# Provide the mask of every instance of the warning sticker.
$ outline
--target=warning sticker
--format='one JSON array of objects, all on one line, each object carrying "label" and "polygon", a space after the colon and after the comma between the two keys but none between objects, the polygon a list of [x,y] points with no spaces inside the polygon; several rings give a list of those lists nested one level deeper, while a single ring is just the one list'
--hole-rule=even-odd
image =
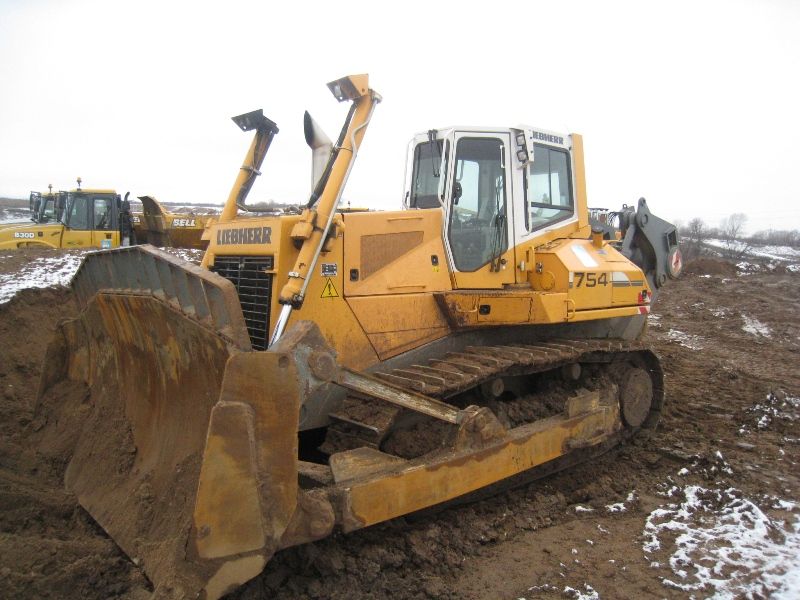
[{"label": "warning sticker", "polygon": [[321,294],[321,298],[329,298],[340,297],[331,279],[328,278]]}]

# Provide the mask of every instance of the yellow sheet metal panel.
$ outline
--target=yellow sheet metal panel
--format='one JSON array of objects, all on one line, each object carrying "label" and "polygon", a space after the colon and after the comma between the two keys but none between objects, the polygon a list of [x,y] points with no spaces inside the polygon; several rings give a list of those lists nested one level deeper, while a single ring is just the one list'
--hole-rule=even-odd
[{"label": "yellow sheet metal panel", "polygon": [[533,290],[517,290],[489,292],[473,291],[457,291],[441,293],[434,295],[450,326],[455,329],[506,324],[552,323],[566,321],[568,297],[566,293],[545,293]]},{"label": "yellow sheet metal panel", "polygon": [[345,293],[348,297],[385,294],[407,294],[451,289],[451,283],[444,246],[441,239],[442,217],[441,208],[410,211],[353,213],[344,215],[346,230],[344,245],[345,261]]},{"label": "yellow sheet metal panel", "polygon": [[437,328],[420,331],[404,331],[384,333],[368,334],[367,336],[378,354],[381,360],[386,360],[395,356],[422,346],[423,345],[446,336],[452,331],[448,326],[444,328]]},{"label": "yellow sheet metal panel", "polygon": [[[322,333],[329,344],[338,351],[338,360],[341,364],[356,369],[363,369],[379,361],[378,356],[362,327],[345,298],[345,279],[343,238],[339,237],[330,244],[330,251],[321,254],[314,271],[309,273],[309,283],[302,307],[293,311],[288,325],[301,320],[310,320],[319,324]],[[297,252],[288,236],[288,232],[284,229],[286,235],[281,237],[281,253],[276,265],[279,273],[286,273],[292,266]],[[282,283],[280,275],[276,280],[273,293],[274,302],[271,315],[278,315],[281,307],[277,302],[277,291]]]},{"label": "yellow sheet metal panel", "polygon": [[578,311],[643,304],[641,291],[650,291],[642,271],[618,252],[615,248],[607,244],[598,249],[588,240],[566,239],[553,241],[536,249],[536,266],[530,277],[533,288],[544,291],[566,291],[574,305],[574,310]]},{"label": "yellow sheet metal panel", "polygon": [[59,223],[45,225],[30,223],[14,223],[9,225],[0,226],[0,249],[15,249],[28,246],[41,246],[55,248],[60,247],[61,239],[61,235],[64,230],[64,226]]},{"label": "yellow sheet metal panel", "polygon": [[379,296],[356,296],[346,299],[379,356],[382,360],[447,335],[451,330],[444,315],[431,294],[409,293],[411,294]]},{"label": "yellow sheet metal panel", "polygon": [[504,324],[511,324],[523,322],[529,322],[531,319],[531,308],[532,302],[530,297],[498,297],[481,297],[478,301],[478,306],[477,321],[481,323]]},{"label": "yellow sheet metal panel", "polygon": [[347,300],[366,333],[380,333],[431,329],[447,327],[447,322],[436,303],[432,295],[416,293],[411,294],[362,297],[352,297]]},{"label": "yellow sheet metal panel", "polygon": [[565,293],[541,293],[532,295],[532,304],[533,322],[538,324],[559,323],[564,322],[568,320],[568,295]]}]

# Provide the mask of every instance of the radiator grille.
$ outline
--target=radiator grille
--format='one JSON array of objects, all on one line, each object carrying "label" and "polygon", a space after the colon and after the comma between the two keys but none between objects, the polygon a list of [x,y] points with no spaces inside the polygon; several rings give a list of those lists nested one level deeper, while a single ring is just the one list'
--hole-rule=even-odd
[{"label": "radiator grille", "polygon": [[270,311],[272,292],[272,284],[273,274],[264,272],[273,269],[274,257],[270,256],[216,256],[211,270],[231,281],[236,288],[253,348],[257,350],[267,350],[270,334]]}]

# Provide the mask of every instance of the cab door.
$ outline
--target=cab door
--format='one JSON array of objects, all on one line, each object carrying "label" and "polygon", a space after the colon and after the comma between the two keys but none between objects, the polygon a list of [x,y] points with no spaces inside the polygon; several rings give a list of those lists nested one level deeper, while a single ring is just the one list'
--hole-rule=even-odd
[{"label": "cab door", "polygon": [[67,214],[65,220],[67,222],[62,235],[61,246],[65,248],[84,247],[91,246],[92,240],[90,206],[89,198],[86,196],[76,196],[73,197],[71,203],[68,199],[66,208]]},{"label": "cab door", "polygon": [[103,249],[115,247],[119,246],[119,240],[118,213],[117,207],[118,199],[113,196],[104,195],[102,196],[94,196],[91,201],[92,230],[91,234],[92,238],[92,245]]},{"label": "cab door", "polygon": [[445,235],[454,288],[459,289],[496,289],[515,282],[514,249],[510,241],[513,233],[510,158],[510,136],[508,132],[456,132],[454,134],[454,160],[450,160],[447,191]]}]

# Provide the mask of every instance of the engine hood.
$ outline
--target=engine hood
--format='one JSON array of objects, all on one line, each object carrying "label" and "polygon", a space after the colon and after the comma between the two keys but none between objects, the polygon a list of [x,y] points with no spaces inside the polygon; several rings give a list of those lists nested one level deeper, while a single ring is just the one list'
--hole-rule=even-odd
[{"label": "engine hood", "polygon": [[51,247],[59,247],[59,237],[63,230],[63,224],[59,223],[49,223],[45,224],[29,223],[12,223],[0,225],[0,248],[4,249],[15,248],[28,245],[39,245]]}]

